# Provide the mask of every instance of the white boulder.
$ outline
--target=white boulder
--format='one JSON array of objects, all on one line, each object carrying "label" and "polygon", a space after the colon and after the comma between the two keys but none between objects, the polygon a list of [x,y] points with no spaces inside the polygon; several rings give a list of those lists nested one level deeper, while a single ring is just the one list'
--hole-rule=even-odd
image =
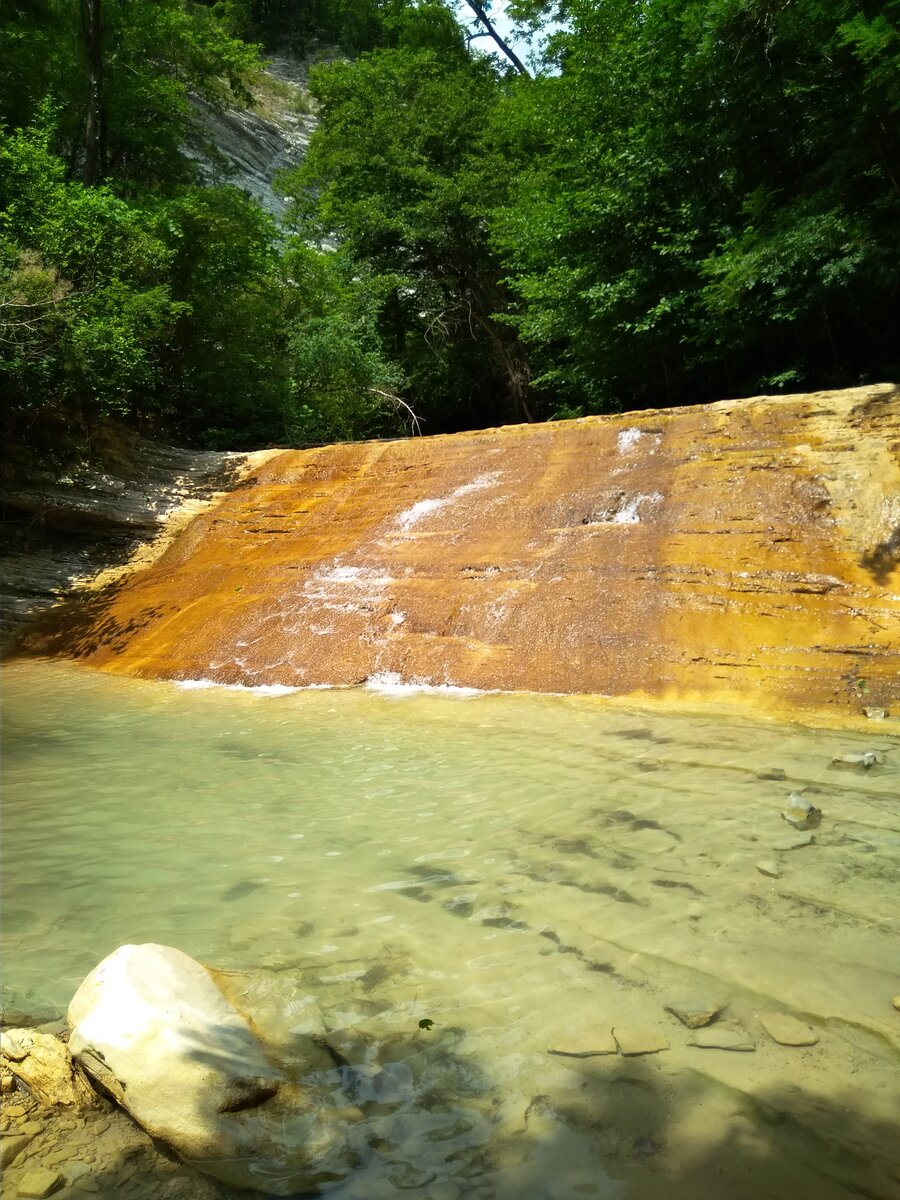
[{"label": "white boulder", "polygon": [[287,1080],[283,1071],[270,1061],[247,1021],[222,994],[209,970],[180,951],[163,945],[125,945],[103,960],[85,979],[69,1006],[70,1051],[84,1068],[148,1133],[171,1146],[184,1160],[232,1184],[284,1196],[343,1176],[348,1158],[346,1116],[315,1091]]}]

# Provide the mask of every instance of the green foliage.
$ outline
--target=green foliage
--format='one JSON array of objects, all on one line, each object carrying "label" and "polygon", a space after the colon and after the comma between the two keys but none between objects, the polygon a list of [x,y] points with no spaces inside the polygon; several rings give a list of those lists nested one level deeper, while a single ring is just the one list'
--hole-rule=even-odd
[{"label": "green foliage", "polygon": [[284,266],[291,297],[292,316],[288,345],[294,401],[289,432],[292,443],[321,443],[355,438],[397,436],[404,431],[403,416],[408,415],[399,396],[406,383],[399,367],[386,357],[378,329],[380,314],[395,285],[393,279],[359,272],[345,252],[321,252],[296,241],[285,256]]},{"label": "green foliage", "polygon": [[[471,48],[450,5],[436,0],[81,0],[8,0],[0,13],[0,364],[6,431],[22,436],[48,413],[69,421],[121,415],[182,439],[219,447],[306,443],[469,427],[507,420],[706,400],[770,389],[839,386],[900,371],[895,315],[900,297],[900,0],[653,0],[512,0],[510,15],[538,35],[551,28],[555,73],[519,77]],[[279,84],[254,85],[258,41],[331,56],[338,45],[356,56],[319,66],[311,76],[320,122],[304,164],[282,182],[295,199],[294,229],[278,228],[256,203],[233,188],[199,187],[187,151],[199,138],[194,101],[213,106],[278,99]]]},{"label": "green foliage", "polygon": [[[181,308],[165,282],[170,257],[165,244],[148,229],[141,213],[103,187],[89,189],[66,180],[64,165],[47,148],[53,132],[47,124],[8,136],[0,147],[0,233],[4,251],[0,265],[0,286],[5,297],[0,365],[9,401],[4,418],[13,430],[27,412],[69,410],[104,415],[130,412],[136,396],[144,396],[152,381],[160,342],[172,328]],[[20,316],[29,312],[35,315],[30,327],[22,328]]]},{"label": "green foliage", "polygon": [[[127,0],[103,0],[99,7],[102,69],[98,84],[101,175],[115,178],[118,185],[164,180],[186,180],[192,171],[182,148],[196,134],[191,95],[217,107],[227,100],[249,101],[247,83],[257,64],[257,48],[231,36],[213,9],[192,0],[158,0],[145,4]],[[91,90],[90,47],[78,4],[65,0],[15,0],[0,12],[0,41],[5,47],[0,73],[0,122],[19,129],[34,121],[48,96],[52,97],[60,115],[55,127],[55,147],[72,177],[80,177],[85,157],[85,124]]]},{"label": "green foliage", "polygon": [[288,389],[284,350],[286,335],[274,224],[267,214],[235,188],[189,188],[149,210],[171,253],[170,286],[183,311],[162,360],[166,387],[163,403],[168,419],[181,435],[214,446],[249,446],[284,438]]},{"label": "green foliage", "polygon": [[[522,416],[528,373],[514,332],[501,322],[506,303],[500,265],[489,244],[484,216],[487,196],[495,183],[495,160],[480,158],[482,133],[504,85],[487,59],[470,59],[460,38],[440,46],[407,44],[317,69],[310,78],[321,121],[303,165],[285,184],[297,197],[302,230],[338,239],[352,256],[376,275],[395,278],[395,292],[383,310],[382,329],[407,378],[414,408],[436,428],[459,422],[479,425],[504,416]],[[436,29],[444,40],[446,25],[432,25],[429,7],[407,15],[419,32]]]},{"label": "green foliage", "polygon": [[[627,0],[576,1],[567,6],[571,26],[555,40],[560,75],[536,81],[528,103],[514,113],[498,110],[520,170],[514,195],[491,215],[493,241],[519,298],[515,322],[536,358],[541,384],[574,405],[597,409],[702,400],[769,387],[842,385],[898,368],[890,317],[900,284],[900,198],[894,166],[900,159],[897,119],[898,41],[896,0],[874,12],[855,0],[803,0],[771,6],[758,0],[662,0],[640,7]],[[529,150],[543,141],[546,150],[538,159]]]}]

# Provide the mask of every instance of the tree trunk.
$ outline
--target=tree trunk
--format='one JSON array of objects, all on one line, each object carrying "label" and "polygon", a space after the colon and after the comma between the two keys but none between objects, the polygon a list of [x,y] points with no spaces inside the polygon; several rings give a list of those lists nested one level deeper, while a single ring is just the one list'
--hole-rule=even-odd
[{"label": "tree trunk", "polygon": [[530,76],[527,69],[509,45],[500,37],[479,0],[466,0],[466,2],[486,31],[501,51],[521,75]]},{"label": "tree trunk", "polygon": [[88,99],[85,126],[83,178],[84,185],[93,186],[100,182],[104,168],[103,157],[103,66],[101,36],[101,0],[81,0],[82,28],[88,63]]}]

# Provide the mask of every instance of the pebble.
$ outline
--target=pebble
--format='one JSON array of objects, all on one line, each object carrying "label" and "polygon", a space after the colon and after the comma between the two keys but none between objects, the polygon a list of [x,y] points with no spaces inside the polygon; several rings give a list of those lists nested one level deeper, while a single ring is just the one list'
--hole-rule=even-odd
[{"label": "pebble", "polygon": [[759,1021],[766,1033],[776,1042],[782,1045],[793,1046],[803,1046],[817,1044],[818,1036],[809,1026],[789,1015],[773,1012],[757,1014]]},{"label": "pebble", "polygon": [[779,866],[774,860],[769,859],[761,860],[756,863],[756,869],[764,875],[774,878],[779,878],[781,873]]},{"label": "pebble", "polygon": [[660,1052],[670,1048],[670,1044],[665,1035],[655,1030],[616,1027],[612,1031],[621,1053],[625,1056],[634,1056]]},{"label": "pebble", "polygon": [[746,1030],[736,1023],[728,1022],[722,1022],[707,1028],[698,1030],[688,1044],[704,1048],[713,1048],[731,1051],[755,1051],[755,1042]]},{"label": "pebble", "polygon": [[673,1014],[687,1027],[695,1029],[708,1025],[716,1018],[725,1006],[723,1002],[712,1002],[707,999],[693,999],[669,1003],[665,1005],[666,1010]]},{"label": "pebble", "polygon": [[94,1193],[100,1191],[100,1186],[98,1182],[90,1176],[85,1176],[77,1178],[73,1182],[75,1187],[82,1191],[90,1193]]},{"label": "pebble", "polygon": [[40,1199],[51,1195],[64,1185],[65,1179],[59,1172],[41,1168],[35,1168],[26,1173],[18,1183],[18,1196]]},{"label": "pebble", "polygon": [[15,1076],[11,1072],[3,1071],[0,1075],[0,1093],[5,1095],[11,1093],[15,1090],[16,1084]]},{"label": "pebble", "polygon": [[35,1120],[31,1120],[21,1126],[21,1132],[30,1136],[35,1136],[43,1132],[44,1126],[42,1122]]},{"label": "pebble", "polygon": [[14,1135],[0,1139],[0,1169],[4,1169],[13,1163],[14,1161],[30,1142],[31,1138],[26,1135]]},{"label": "pebble", "polygon": [[26,1115],[26,1109],[22,1105],[16,1104],[13,1104],[4,1106],[4,1114],[8,1117],[18,1118]]},{"label": "pebble", "polygon": [[900,1010],[900,994],[896,994],[891,999],[891,1003],[895,1010]]},{"label": "pebble", "polygon": [[888,715],[886,710],[882,708],[873,706],[863,707],[863,712],[866,717],[873,720],[884,720]]}]

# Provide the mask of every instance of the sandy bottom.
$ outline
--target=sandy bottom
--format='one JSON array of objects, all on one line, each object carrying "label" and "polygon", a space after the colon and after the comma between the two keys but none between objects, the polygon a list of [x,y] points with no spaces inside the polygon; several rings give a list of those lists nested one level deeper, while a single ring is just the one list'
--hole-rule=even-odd
[{"label": "sandy bottom", "polygon": [[[322,1030],[346,1064],[341,1083],[364,1112],[357,1168],[327,1192],[331,1200],[574,1198],[700,1200],[895,1198],[900,1196],[900,1015],[890,1002],[900,991],[897,920],[900,868],[900,740],[894,720],[849,733],[611,708],[584,698],[319,691],[270,696],[120,680],[60,664],[19,662],[6,668],[4,694],[4,1021],[34,1023],[59,1017],[85,973],[122,942],[162,941],[219,968],[247,973],[245,990],[274,1040]],[[59,1195],[225,1196],[227,1189],[184,1173],[145,1145],[146,1161],[126,1179],[90,1163]],[[666,1006],[687,1000],[717,1006],[753,1050],[704,1049]],[[83,1161],[84,1129],[63,1129],[41,1116],[47,1127],[7,1172],[9,1189],[33,1163]],[[791,792],[800,792],[823,813],[808,845],[784,848],[798,834],[780,816]],[[772,1012],[793,1015],[819,1040],[803,1047],[777,1044],[758,1019]],[[609,1048],[612,1029],[622,1045],[669,1044],[654,1054],[583,1054]],[[869,767],[839,759],[868,752],[881,758]]]}]

